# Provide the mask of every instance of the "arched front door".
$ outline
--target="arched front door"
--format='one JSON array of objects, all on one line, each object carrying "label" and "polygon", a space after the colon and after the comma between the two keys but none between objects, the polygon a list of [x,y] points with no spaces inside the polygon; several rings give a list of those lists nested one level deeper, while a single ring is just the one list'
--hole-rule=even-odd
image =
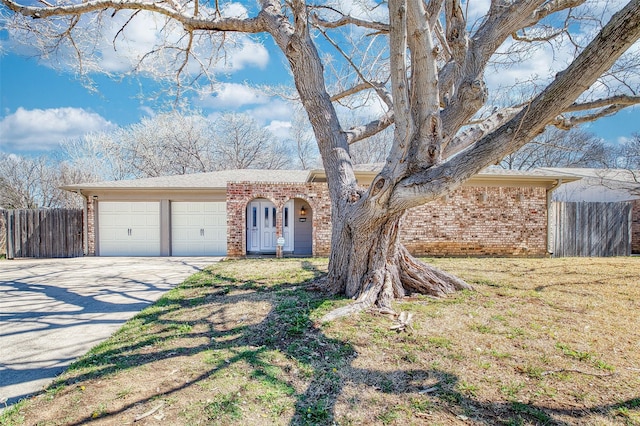
[{"label": "arched front door", "polygon": [[273,203],[265,199],[257,199],[250,202],[247,209],[247,253],[275,253],[277,240],[276,233],[276,209]]},{"label": "arched front door", "polygon": [[[247,254],[272,254],[276,253],[277,240],[278,240],[277,227],[278,212],[274,204],[270,201],[263,198],[259,198],[250,202],[247,207]],[[293,252],[294,248],[294,223],[293,200],[286,203],[282,213],[282,236],[285,241],[283,248],[283,252]]]}]

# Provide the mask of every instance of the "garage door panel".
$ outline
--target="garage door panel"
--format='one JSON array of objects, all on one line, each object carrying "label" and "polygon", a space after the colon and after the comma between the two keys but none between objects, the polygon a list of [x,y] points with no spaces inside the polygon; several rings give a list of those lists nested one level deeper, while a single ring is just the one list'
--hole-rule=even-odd
[{"label": "garage door panel", "polygon": [[205,226],[210,227],[216,228],[217,227],[222,227],[226,228],[226,216],[225,218],[221,218],[216,216],[207,216],[205,219],[204,224]]},{"label": "garage door panel", "polygon": [[130,218],[130,224],[137,228],[155,227],[159,226],[159,218],[151,217],[147,217],[135,215]]},{"label": "garage door panel", "polygon": [[226,254],[226,203],[222,202],[172,202],[171,207],[171,238],[172,256],[209,256]]},{"label": "garage door panel", "polygon": [[160,207],[158,202],[102,202],[98,203],[99,251],[100,256],[160,256]]},{"label": "garage door panel", "polygon": [[131,205],[131,213],[159,213],[159,203],[151,202],[135,202],[131,203],[126,203]]}]

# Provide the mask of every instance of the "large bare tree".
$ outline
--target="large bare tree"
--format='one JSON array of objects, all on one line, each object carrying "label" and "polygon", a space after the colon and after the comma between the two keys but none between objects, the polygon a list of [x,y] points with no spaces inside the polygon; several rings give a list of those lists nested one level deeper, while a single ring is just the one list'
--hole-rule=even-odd
[{"label": "large bare tree", "polygon": [[[442,295],[468,286],[465,282],[414,259],[397,240],[405,210],[429,202],[458,187],[476,173],[522,147],[550,125],[565,129],[639,102],[637,81],[629,80],[614,92],[613,85],[637,71],[637,56],[623,56],[640,38],[640,0],[631,0],[612,15],[601,9],[585,19],[592,3],[585,0],[492,0],[481,19],[469,19],[475,5],[457,0],[405,0],[311,3],[300,0],[262,0],[241,10],[223,1],[212,3],[195,0],[71,0],[22,4],[15,0],[2,0],[16,29],[42,36],[42,48],[49,54],[63,49],[76,54],[85,70],[92,66],[87,53],[96,52],[96,45],[81,37],[93,28],[102,28],[109,19],[118,19],[122,26],[113,36],[114,46],[127,47],[127,27],[138,15],[151,14],[165,20],[158,27],[165,36],[138,57],[135,70],[148,70],[151,66],[175,73],[176,81],[192,82],[200,78],[211,78],[212,64],[225,58],[224,49],[247,35],[269,35],[285,55],[298,95],[312,126],[327,175],[332,205],[332,240],[327,289],[353,298],[355,303],[326,315],[327,320],[376,305],[389,310],[393,299],[414,292]],[[499,72],[528,54],[529,49],[540,42],[556,46],[561,40],[574,48],[548,57],[562,63],[548,79],[534,80],[522,102],[483,110],[488,98],[485,71]],[[384,167],[367,189],[357,185],[350,146],[393,125],[393,140]],[[374,100],[382,106],[379,118],[349,129],[342,126],[335,104],[354,98]],[[347,73],[339,85],[326,83],[329,76]],[[329,87],[342,88],[330,94]],[[334,49],[331,56],[320,52]],[[580,35],[569,32],[582,28]]]}]

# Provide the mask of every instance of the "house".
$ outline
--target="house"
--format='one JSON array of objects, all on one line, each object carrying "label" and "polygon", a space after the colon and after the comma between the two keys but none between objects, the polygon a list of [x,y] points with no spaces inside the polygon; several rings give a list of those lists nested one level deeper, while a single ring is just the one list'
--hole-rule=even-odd
[{"label": "house", "polygon": [[[277,254],[301,256],[327,256],[331,242],[331,210],[324,170],[228,170],[198,174],[69,185],[62,188],[83,195],[85,202],[85,254],[101,256],[216,256],[241,257],[253,254]],[[414,255],[427,256],[545,256],[548,252],[548,209],[552,191],[562,182],[570,182],[580,178],[539,170],[527,172],[487,169],[471,179],[461,187],[437,201],[410,210],[405,217],[401,237],[403,242]],[[360,184],[365,186],[371,183],[380,168],[375,165],[364,165],[357,169],[356,175]]]}]

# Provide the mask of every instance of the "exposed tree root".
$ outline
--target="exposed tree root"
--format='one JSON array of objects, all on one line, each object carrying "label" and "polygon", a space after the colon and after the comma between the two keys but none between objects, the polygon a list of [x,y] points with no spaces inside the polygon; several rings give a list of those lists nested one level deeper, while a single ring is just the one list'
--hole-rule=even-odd
[{"label": "exposed tree root", "polygon": [[443,297],[456,291],[467,289],[472,290],[472,286],[455,276],[440,270],[413,257],[403,246],[399,246],[394,263],[386,263],[383,268],[369,273],[365,279],[362,290],[352,304],[333,310],[321,318],[321,322],[332,321],[341,317],[352,315],[371,308],[375,306],[386,311],[393,311],[391,303],[394,299],[415,293],[431,295],[438,297]]},{"label": "exposed tree root", "polygon": [[400,278],[406,295],[414,293],[425,294],[441,297],[462,290],[472,290],[473,287],[461,279],[453,275],[425,263],[413,257],[404,246],[400,246],[399,262]]},{"label": "exposed tree root", "polygon": [[320,322],[328,322],[338,318],[355,314],[367,309],[373,306],[379,296],[382,285],[382,281],[377,275],[381,272],[379,271],[373,274],[374,276],[370,278],[368,282],[358,298],[352,303],[343,307],[331,311],[321,318]]}]

